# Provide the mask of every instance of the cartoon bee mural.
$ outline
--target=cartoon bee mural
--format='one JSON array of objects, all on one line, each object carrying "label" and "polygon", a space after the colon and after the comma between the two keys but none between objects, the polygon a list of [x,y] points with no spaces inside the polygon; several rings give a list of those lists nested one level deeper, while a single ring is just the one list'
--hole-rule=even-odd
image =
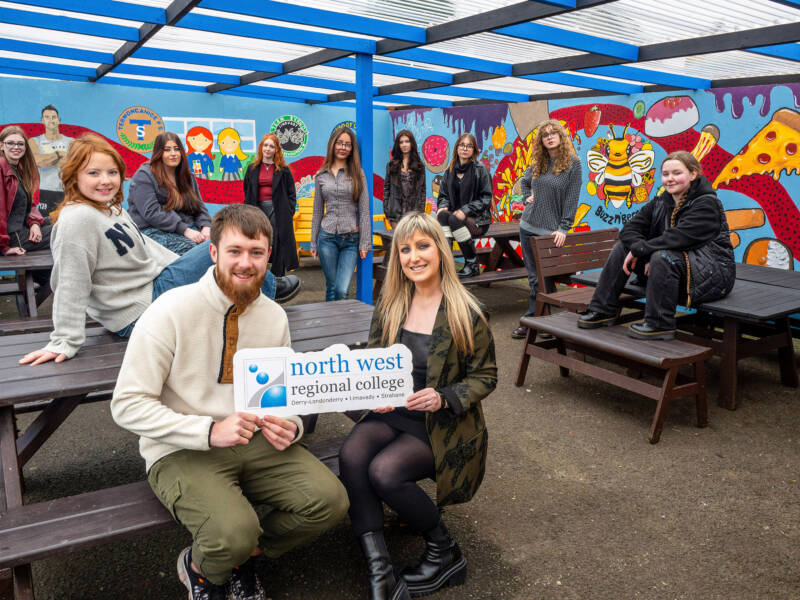
[{"label": "cartoon bee mural", "polygon": [[640,136],[636,136],[634,144],[626,134],[631,123],[627,123],[621,137],[617,138],[613,129],[613,125],[609,125],[610,139],[599,139],[597,144],[587,153],[587,163],[591,171],[595,173],[594,183],[596,191],[602,188],[605,199],[605,207],[611,201],[615,208],[619,208],[624,204],[630,208],[634,199],[641,201],[640,194],[635,190],[643,184],[643,179],[653,167],[655,155],[649,144],[643,145]]}]

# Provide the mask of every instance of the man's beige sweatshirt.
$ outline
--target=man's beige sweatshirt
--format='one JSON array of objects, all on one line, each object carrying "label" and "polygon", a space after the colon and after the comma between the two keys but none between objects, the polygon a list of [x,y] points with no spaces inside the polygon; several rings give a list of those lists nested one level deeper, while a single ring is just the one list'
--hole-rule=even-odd
[{"label": "man's beige sweatshirt", "polygon": [[[236,350],[250,348],[291,346],[287,315],[279,305],[262,294],[240,314],[217,284],[212,267],[197,283],[172,289],[159,297],[139,318],[129,342],[111,402],[112,417],[120,426],[140,436],[140,452],[146,462],[147,471],[160,458],[182,449],[208,451],[211,426],[235,412],[232,379],[232,357]],[[288,417],[299,426],[296,441],[302,437],[303,427],[298,416]]]}]

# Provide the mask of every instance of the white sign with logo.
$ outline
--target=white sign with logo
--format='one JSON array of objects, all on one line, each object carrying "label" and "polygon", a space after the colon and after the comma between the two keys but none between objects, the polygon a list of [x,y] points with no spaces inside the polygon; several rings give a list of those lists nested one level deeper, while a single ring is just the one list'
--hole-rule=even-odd
[{"label": "white sign with logo", "polygon": [[234,388],[235,410],[262,416],[267,414],[282,417],[293,415],[322,413],[405,405],[406,398],[413,393],[412,358],[410,350],[400,343],[387,348],[352,350],[338,343],[319,352],[297,353],[287,347],[244,349],[234,355]]}]

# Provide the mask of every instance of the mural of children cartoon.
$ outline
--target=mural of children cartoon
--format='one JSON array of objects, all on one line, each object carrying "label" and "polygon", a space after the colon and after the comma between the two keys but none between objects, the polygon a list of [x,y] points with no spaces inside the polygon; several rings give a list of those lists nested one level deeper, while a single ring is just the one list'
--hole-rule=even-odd
[{"label": "mural of children cartoon", "polygon": [[213,174],[214,170],[213,162],[214,156],[211,152],[213,141],[213,135],[207,128],[199,126],[190,128],[186,134],[186,146],[189,151],[187,158],[190,169],[196,178],[210,179]]},{"label": "mural of children cartoon", "polygon": [[239,133],[234,128],[224,128],[218,134],[218,146],[222,155],[219,166],[223,181],[241,180],[243,166],[241,161],[248,158],[248,155],[243,152],[240,147],[241,141]]}]

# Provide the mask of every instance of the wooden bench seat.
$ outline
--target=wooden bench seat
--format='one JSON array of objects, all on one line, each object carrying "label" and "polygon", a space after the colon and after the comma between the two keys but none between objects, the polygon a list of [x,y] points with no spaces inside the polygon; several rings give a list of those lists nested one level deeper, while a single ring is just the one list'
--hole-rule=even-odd
[{"label": "wooden bench seat", "polygon": [[[175,523],[168,511],[155,496],[146,480],[64,498],[11,508],[0,516],[0,567],[7,568],[22,565],[54,555],[72,552],[86,547],[141,535],[170,526]],[[342,440],[338,438],[310,445],[309,450],[338,476],[338,453]]]},{"label": "wooden bench seat", "polygon": [[[553,315],[521,318],[521,324],[528,327],[528,334],[522,354],[516,381],[517,387],[524,384],[529,360],[531,356],[559,365],[562,377],[566,377],[571,369],[658,401],[649,434],[650,443],[658,443],[670,403],[679,397],[695,396],[698,427],[705,427],[708,421],[705,382],[704,361],[713,354],[710,348],[678,340],[639,340],[628,337],[625,324],[595,329],[578,329],[576,315],[567,311]],[[580,359],[587,355],[628,368],[629,373],[621,373]],[[637,375],[644,371],[660,377],[660,383],[655,385],[642,380]],[[537,332],[549,333],[555,339],[544,341],[536,341]],[[692,376],[679,375],[679,370],[684,364],[692,367]],[[579,353],[577,357],[566,355],[568,349]]]}]

